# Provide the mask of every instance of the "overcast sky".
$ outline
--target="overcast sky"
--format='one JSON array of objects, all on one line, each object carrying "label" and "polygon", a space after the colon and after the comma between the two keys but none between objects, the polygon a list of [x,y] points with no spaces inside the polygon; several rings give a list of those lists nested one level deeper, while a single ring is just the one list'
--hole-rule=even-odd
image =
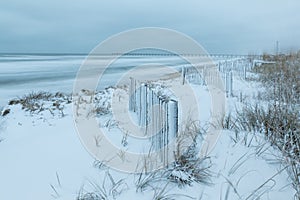
[{"label": "overcast sky", "polygon": [[300,49],[300,0],[253,0],[249,1],[235,0],[188,0],[182,1],[168,0],[42,0],[0,0],[0,52],[43,53],[88,53],[99,43],[111,35],[129,29],[143,27],[161,27],[174,29],[190,36],[200,43],[209,53],[249,53],[274,52],[276,42],[278,39],[282,51]]}]

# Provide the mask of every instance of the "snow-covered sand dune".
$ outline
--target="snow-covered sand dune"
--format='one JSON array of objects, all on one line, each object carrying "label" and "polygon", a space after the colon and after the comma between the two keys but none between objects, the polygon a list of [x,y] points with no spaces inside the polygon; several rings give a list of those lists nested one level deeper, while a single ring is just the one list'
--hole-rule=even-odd
[{"label": "snow-covered sand dune", "polygon": [[[144,192],[136,191],[136,176],[107,169],[99,169],[99,163],[95,163],[93,157],[89,154],[81,143],[75,129],[72,105],[68,100],[69,96],[59,95],[53,95],[48,99],[42,99],[37,101],[39,109],[30,110],[22,109],[21,103],[11,103],[10,107],[7,104],[8,100],[17,96],[22,96],[29,92],[38,90],[71,93],[74,79],[83,57],[26,57],[10,57],[2,58],[0,64],[0,91],[1,95],[0,104],[11,111],[5,116],[0,118],[0,166],[0,198],[13,200],[52,199],[70,200],[76,198],[83,185],[85,186],[83,191],[88,192],[94,190],[90,182],[98,184],[102,189],[102,183],[106,187],[111,184],[107,175],[108,171],[116,182],[123,179],[122,188],[116,191],[124,191],[119,195],[108,194],[108,199],[149,199],[153,199],[156,190],[148,190]],[[211,185],[194,183],[190,186],[180,188],[171,184],[167,185],[167,194],[176,199],[190,199],[183,195],[187,195],[196,199],[210,200],[221,199],[251,199],[270,199],[274,200],[293,199],[294,192],[287,174],[279,163],[274,163],[277,159],[277,152],[267,144],[262,149],[258,147],[263,138],[257,137],[249,148],[241,141],[233,142],[235,132],[223,131],[211,155]],[[99,122],[107,132],[116,145],[122,145],[122,138],[120,138],[120,131],[111,118],[111,113],[102,111],[102,115],[97,116]],[[193,85],[199,99],[200,109],[204,111],[203,119],[209,116],[210,112],[208,99],[209,93],[206,87],[201,85]],[[244,96],[251,98],[256,86],[237,78],[234,84],[235,95],[242,91]],[[107,106],[114,89],[110,88],[100,92],[97,97],[101,100],[101,105]],[[102,89],[112,83],[121,74],[123,69],[119,69],[117,73],[109,73],[102,85]],[[137,59],[131,61],[126,59],[116,65],[134,66],[146,61]],[[228,110],[240,105],[237,97],[228,99]],[[163,181],[154,183],[153,187],[163,189],[167,183]],[[172,61],[165,58],[161,62],[172,63]],[[128,143],[129,147],[134,141],[129,138]]]}]

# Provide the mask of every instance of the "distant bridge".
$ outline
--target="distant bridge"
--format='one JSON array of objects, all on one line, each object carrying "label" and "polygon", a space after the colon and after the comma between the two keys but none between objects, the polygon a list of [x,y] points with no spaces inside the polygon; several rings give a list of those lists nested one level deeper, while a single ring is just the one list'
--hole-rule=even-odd
[{"label": "distant bridge", "polygon": [[68,53],[0,53],[0,56],[17,56],[15,55],[24,56],[86,56],[90,55],[95,56],[138,56],[136,57],[142,56],[140,57],[145,56],[149,57],[153,56],[164,57],[181,56],[186,57],[207,57],[222,58],[226,59],[226,58],[230,59],[231,58],[245,58],[262,59],[262,55],[256,54],[203,54],[187,53],[183,54],[167,53],[124,53],[126,54],[118,53],[110,53],[92,54],[88,54],[76,53],[72,54]]},{"label": "distant bridge", "polygon": [[257,59],[262,57],[262,55],[244,54],[196,54],[190,53],[182,54],[164,53],[128,53],[124,54],[118,53],[114,53],[110,54],[98,54],[106,56],[104,55],[110,56],[108,55],[117,56],[155,56],[161,56],[170,57],[175,56],[194,57],[207,57],[224,58],[255,58]]}]

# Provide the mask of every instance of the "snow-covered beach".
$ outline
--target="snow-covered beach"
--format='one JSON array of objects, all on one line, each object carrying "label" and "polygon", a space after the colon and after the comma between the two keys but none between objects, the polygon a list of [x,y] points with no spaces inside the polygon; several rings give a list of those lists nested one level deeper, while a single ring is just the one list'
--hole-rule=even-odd
[{"label": "snow-covered beach", "polygon": [[[154,183],[156,189],[139,192],[136,175],[118,172],[103,166],[90,155],[81,143],[74,124],[72,105],[69,101],[77,71],[84,60],[84,56],[69,56],[1,56],[0,61],[0,105],[10,110],[8,114],[0,118],[0,183],[1,199],[75,199],[83,193],[95,190],[93,184],[106,188],[108,199],[153,199],[157,192],[158,188],[163,188],[166,184],[164,179]],[[235,132],[223,129],[218,142],[210,155],[211,159],[211,184],[199,183],[194,182],[190,185],[182,188],[169,184],[162,193],[168,194],[174,199],[237,199],[293,199],[294,193],[288,174],[278,160],[279,153],[267,143],[262,147],[260,143],[264,140],[262,136],[257,136],[251,144],[244,144],[245,140],[235,141]],[[181,69],[182,61],[167,57],[154,58],[145,57],[139,58],[132,57],[123,59],[115,63],[113,70],[107,72],[99,84],[97,96],[103,108],[107,108],[113,92],[119,88],[109,88],[126,70],[141,64],[158,62],[162,64],[170,65],[176,69]],[[241,104],[240,94],[255,101],[255,93],[259,84],[250,80],[246,81],[236,75],[233,84],[233,97],[226,98],[228,111],[233,109]],[[38,110],[22,109],[22,103],[12,103],[8,106],[9,100],[43,90],[52,93],[48,99],[42,98],[36,101]],[[97,117],[100,124],[105,124],[104,128],[108,133],[117,134],[110,137],[117,145],[122,145],[122,139],[117,125],[112,123],[111,115],[102,110],[102,114]],[[205,86],[191,84],[199,99],[200,110],[204,112],[204,120],[210,113],[210,94]],[[114,193],[110,191],[113,183],[122,179],[121,183]],[[134,141],[129,138],[127,142],[130,147]],[[168,80],[158,82],[168,85]],[[119,89],[127,93],[128,89]],[[108,177],[113,176],[114,181]],[[55,95],[58,92],[62,94]]]}]

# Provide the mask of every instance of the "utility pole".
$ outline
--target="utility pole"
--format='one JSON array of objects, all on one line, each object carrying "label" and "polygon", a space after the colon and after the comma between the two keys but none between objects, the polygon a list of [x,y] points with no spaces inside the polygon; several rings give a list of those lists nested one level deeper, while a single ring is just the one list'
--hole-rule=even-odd
[{"label": "utility pole", "polygon": [[276,41],[276,56],[280,55],[279,54],[279,41]]}]

